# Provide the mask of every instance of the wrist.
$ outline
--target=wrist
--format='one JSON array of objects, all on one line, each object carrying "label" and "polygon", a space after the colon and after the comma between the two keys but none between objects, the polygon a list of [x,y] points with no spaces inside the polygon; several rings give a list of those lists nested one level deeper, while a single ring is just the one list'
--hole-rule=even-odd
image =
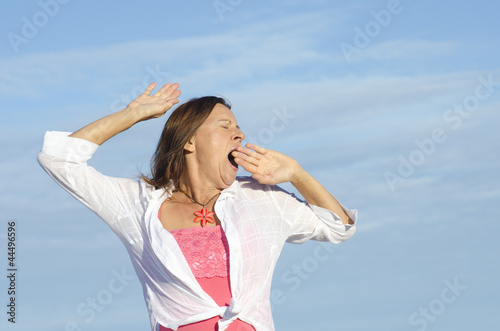
[{"label": "wrist", "polygon": [[295,168],[292,174],[290,182],[295,186],[299,185],[307,180],[307,177],[308,173],[302,168],[298,162],[297,162],[294,168]]},{"label": "wrist", "polygon": [[146,119],[142,118],[141,119],[139,112],[129,106],[127,106],[127,107],[121,110],[120,112],[125,120],[132,126],[137,123],[142,121]]}]

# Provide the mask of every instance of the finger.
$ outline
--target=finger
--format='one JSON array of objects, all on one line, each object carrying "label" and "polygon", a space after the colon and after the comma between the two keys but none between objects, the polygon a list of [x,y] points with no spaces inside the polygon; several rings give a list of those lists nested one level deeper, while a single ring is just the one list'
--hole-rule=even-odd
[{"label": "finger", "polygon": [[170,109],[176,104],[179,103],[179,100],[175,98],[165,99],[162,98],[158,103],[162,108],[162,114],[159,116],[162,116]]},{"label": "finger", "polygon": [[268,150],[265,148],[251,143],[247,143],[245,146],[248,148],[253,150],[260,154],[263,154],[267,152]]},{"label": "finger", "polygon": [[[247,154],[244,152],[240,152],[235,150],[235,151],[232,152],[233,157],[240,159],[246,162],[255,166],[258,166],[259,162],[260,161],[256,158],[252,156]],[[249,152],[256,153],[254,152],[247,150]]]},{"label": "finger", "polygon": [[168,88],[173,84],[170,83],[168,83],[164,85],[153,95],[156,96],[160,96],[166,92]]},{"label": "finger", "polygon": [[248,149],[243,147],[239,147],[235,150],[247,156],[252,157],[257,160],[259,160],[262,158],[262,154],[260,154],[250,149]]},{"label": "finger", "polygon": [[172,98],[178,98],[182,93],[182,91],[177,89],[178,90],[176,90],[169,96]]},{"label": "finger", "polygon": [[156,82],[155,84],[154,82],[150,84],[146,89],[143,94],[148,95],[148,97],[156,86]]},{"label": "finger", "polygon": [[166,108],[165,112],[171,107],[175,104],[179,103],[179,100],[175,98],[176,99],[169,99],[164,102],[164,104]]},{"label": "finger", "polygon": [[258,167],[255,165],[249,162],[244,159],[239,157],[235,157],[234,161],[245,170],[253,174],[257,172],[258,171]]},{"label": "finger", "polygon": [[177,83],[173,83],[175,84],[170,84],[165,90],[164,94],[167,96],[170,96],[177,92],[178,87],[179,89],[179,84]]}]

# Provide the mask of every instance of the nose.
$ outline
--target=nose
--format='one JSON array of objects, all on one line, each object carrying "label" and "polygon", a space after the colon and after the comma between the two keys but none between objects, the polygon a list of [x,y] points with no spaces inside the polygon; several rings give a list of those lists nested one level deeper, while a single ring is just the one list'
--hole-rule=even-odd
[{"label": "nose", "polygon": [[242,129],[236,128],[235,134],[234,134],[233,138],[234,140],[238,140],[240,141],[244,140],[246,136],[245,135],[241,130]]}]

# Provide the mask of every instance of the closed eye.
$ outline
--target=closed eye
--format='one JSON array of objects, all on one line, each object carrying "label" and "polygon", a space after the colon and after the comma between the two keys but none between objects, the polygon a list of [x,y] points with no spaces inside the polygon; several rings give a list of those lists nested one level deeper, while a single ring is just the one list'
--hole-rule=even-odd
[{"label": "closed eye", "polygon": [[[233,125],[233,122],[229,119],[220,119],[219,122],[222,128],[226,129],[230,129]],[[237,125],[234,126],[238,129],[240,129],[241,128]]]}]

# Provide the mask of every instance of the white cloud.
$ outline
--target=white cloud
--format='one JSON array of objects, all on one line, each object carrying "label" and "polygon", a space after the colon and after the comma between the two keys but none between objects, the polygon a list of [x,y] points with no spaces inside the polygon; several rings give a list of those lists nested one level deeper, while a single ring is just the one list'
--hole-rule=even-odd
[{"label": "white cloud", "polygon": [[79,82],[84,88],[95,87],[105,87],[112,82],[136,79],[138,71],[149,65],[154,67],[158,65],[164,70],[171,72],[188,84],[199,87],[211,84],[229,84],[275,73],[289,66],[318,60],[325,56],[310,47],[316,42],[315,32],[325,26],[325,20],[317,18],[325,13],[313,13],[274,20],[269,24],[256,24],[216,35],[197,37],[184,37],[150,41],[144,40],[112,45],[100,48],[76,49],[54,52],[28,54],[0,61],[0,94],[7,96],[23,96],[32,97],[44,95],[45,91],[59,87],[67,89],[74,88]]},{"label": "white cloud", "polygon": [[[72,283],[45,274],[63,270],[73,282],[89,284],[88,275],[68,266],[108,271],[109,262],[128,265],[128,258],[119,241],[100,220],[55,185],[36,163],[35,157],[41,145],[42,130],[73,129],[110,112],[113,100],[140,87],[152,67],[182,83],[183,98],[207,94],[223,94],[231,100],[239,122],[248,135],[257,135],[270,124],[274,109],[285,109],[296,116],[268,142],[269,147],[292,154],[335,195],[349,207],[359,209],[360,220],[358,234],[343,246],[335,257],[348,265],[341,271],[334,262],[325,267],[322,281],[308,280],[297,298],[308,298],[306,289],[335,282],[345,290],[339,297],[348,298],[350,288],[363,288],[349,303],[367,302],[384,288],[392,302],[407,302],[411,309],[397,314],[406,325],[409,312],[418,307],[419,295],[435,285],[424,278],[466,273],[493,258],[489,244],[494,242],[496,207],[500,192],[495,181],[498,167],[498,95],[486,101],[456,130],[447,131],[451,137],[392,193],[383,177],[384,170],[397,172],[399,155],[407,156],[415,147],[414,140],[428,137],[433,128],[444,125],[442,117],[444,111],[474,92],[481,71],[461,71],[457,68],[478,68],[475,61],[448,63],[448,58],[463,47],[466,37],[452,43],[444,34],[435,35],[436,41],[417,39],[376,40],[360,54],[358,64],[348,65],[336,45],[341,39],[352,37],[352,20],[363,21],[374,3],[351,3],[341,5],[344,9],[295,15],[268,15],[273,18],[262,22],[262,13],[270,10],[264,6],[260,12],[249,10],[249,16],[261,23],[225,25],[228,29],[217,34],[202,31],[194,37],[184,37],[181,26],[179,36],[158,40],[137,40],[102,47],[70,49],[57,52],[33,53],[0,60],[0,92],[3,118],[0,137],[3,142],[1,170],[2,215],[8,220],[14,214],[24,227],[21,237],[28,252],[22,264],[34,272],[26,274],[26,294],[42,280],[49,283],[46,296],[57,285],[62,289]],[[91,162],[104,174],[129,176],[140,163],[147,165],[163,120],[143,123],[106,143]],[[422,74],[413,76],[411,68],[402,74],[400,69],[420,59],[435,61],[436,66],[458,69],[454,72],[435,71],[424,63]],[[65,316],[53,325],[60,326],[72,319],[80,297],[71,290],[59,302],[74,298]],[[52,267],[31,247],[43,247],[49,257],[60,256]],[[378,326],[384,326],[396,314],[368,318]],[[131,297],[147,324],[144,306],[139,293]],[[373,306],[364,305],[351,319],[373,313]],[[409,286],[400,281],[409,273],[422,283]],[[300,263],[296,255],[285,252],[281,262]],[[480,67],[498,74],[495,62],[482,63]],[[398,28],[421,28],[421,15],[417,25],[409,25],[410,16]],[[456,262],[448,257],[458,253],[469,258]],[[281,309],[298,308],[290,300]],[[96,248],[103,252],[97,259],[91,254]],[[479,272],[485,280],[494,273]],[[49,310],[36,319],[47,320]],[[366,329],[366,323],[358,322],[357,329]],[[79,258],[67,257],[73,252],[80,252]],[[243,5],[237,8],[241,14],[248,8]],[[391,67],[394,60],[398,60],[399,68]],[[90,295],[102,287],[91,288]],[[373,284],[384,285],[374,290]],[[115,315],[108,315],[113,324]]]},{"label": "white cloud", "polygon": [[354,57],[354,61],[359,61],[368,59],[377,60],[393,60],[400,59],[423,58],[436,57],[446,55],[451,55],[458,50],[461,46],[459,42],[443,41],[434,42],[426,40],[398,39],[371,45],[364,49],[362,49],[359,55]]}]

